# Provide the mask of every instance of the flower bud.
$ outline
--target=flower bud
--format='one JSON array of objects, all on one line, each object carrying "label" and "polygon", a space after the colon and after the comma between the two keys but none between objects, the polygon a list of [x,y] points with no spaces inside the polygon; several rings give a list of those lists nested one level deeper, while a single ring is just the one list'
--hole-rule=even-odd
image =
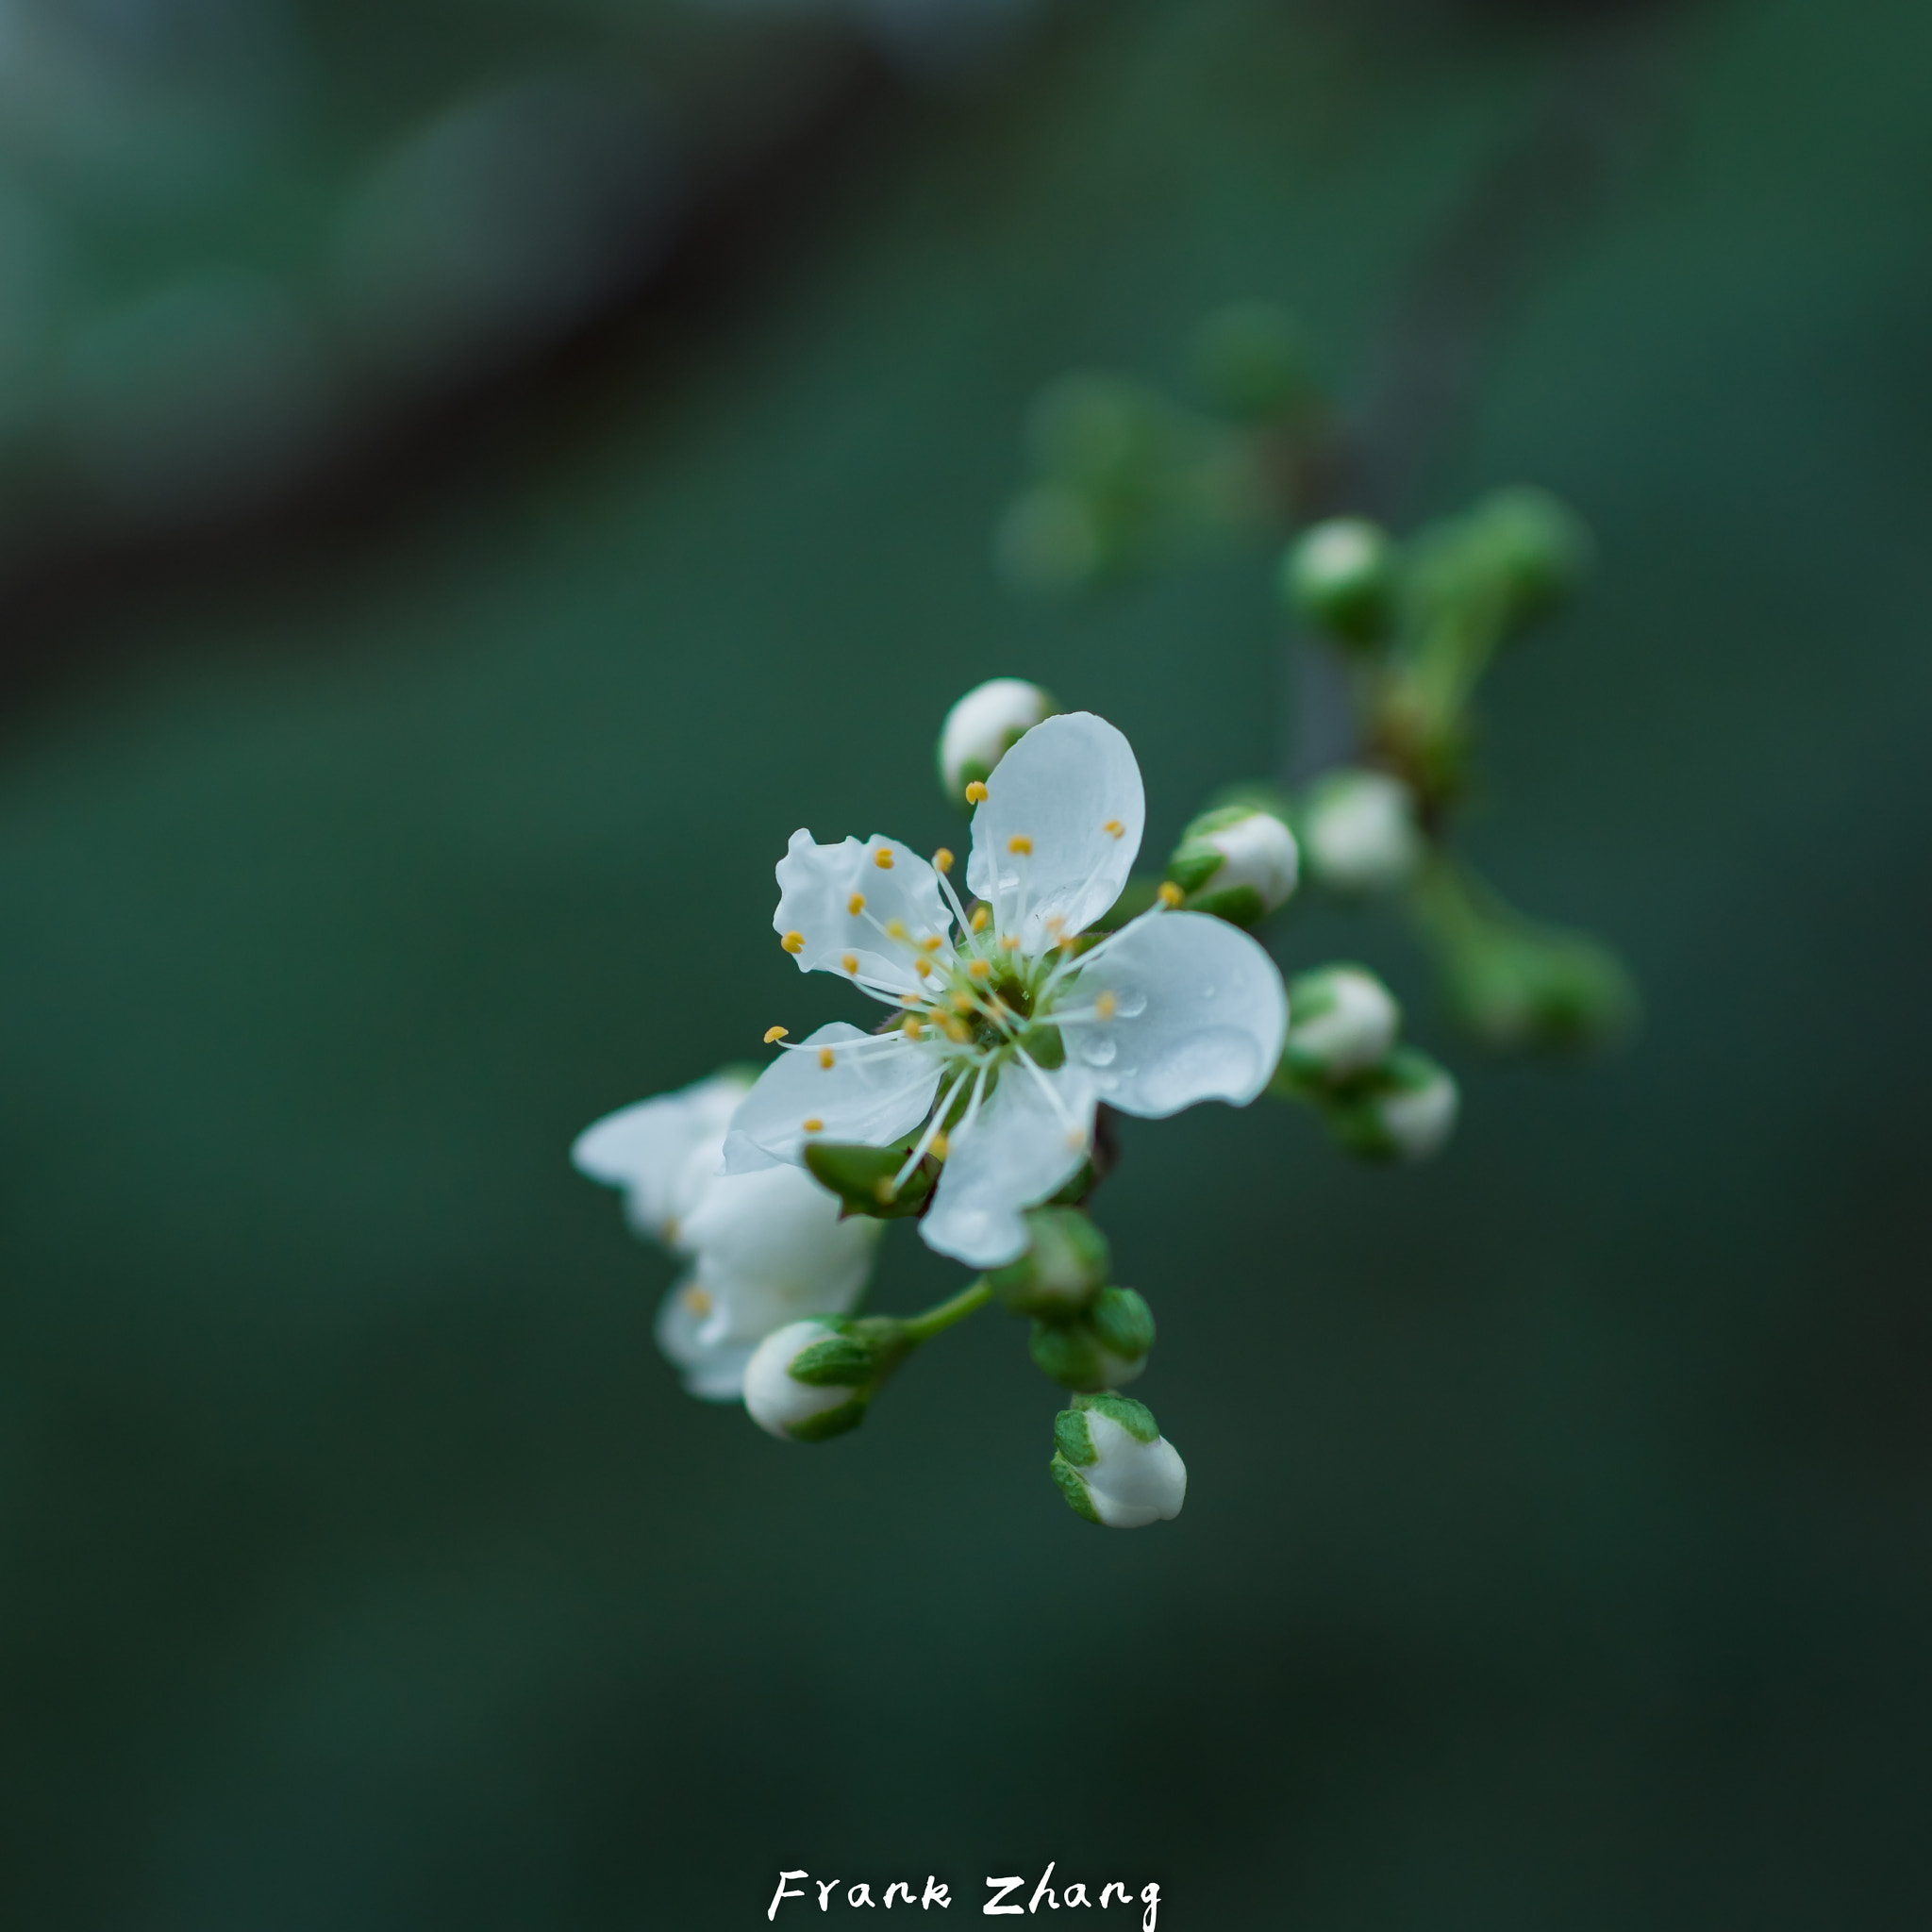
[{"label": "flower bud", "polygon": [[887,1321],[857,1322],[813,1318],[791,1323],[768,1335],[754,1352],[744,1373],[744,1403],[755,1423],[774,1436],[800,1441],[822,1441],[859,1425],[878,1384],[906,1352],[906,1342],[895,1333],[900,1324]]},{"label": "flower bud", "polygon": [[1019,1259],[991,1272],[987,1278],[1008,1307],[1014,1312],[1065,1320],[1084,1310],[1107,1282],[1110,1270],[1109,1251],[1104,1236],[1089,1217],[1075,1208],[1045,1208],[1025,1216],[1031,1239],[1028,1252]]},{"label": "flower bud", "polygon": [[1292,894],[1298,879],[1299,857],[1295,837],[1279,816],[1251,804],[1232,804],[1202,813],[1188,825],[1168,864],[1166,876],[1184,892],[1186,906],[1246,926],[1277,909]]},{"label": "flower bud", "polygon": [[1195,381],[1206,399],[1231,416],[1255,421],[1272,421],[1305,412],[1313,389],[1305,342],[1292,315],[1278,305],[1263,301],[1245,301],[1227,306],[1208,317],[1196,335],[1192,358]]},{"label": "flower bud", "polygon": [[1133,1528],[1178,1516],[1185,1499],[1187,1469],[1175,1449],[1160,1435],[1153,1414],[1139,1401],[1108,1392],[1075,1396],[1074,1406],[1055,1418],[1056,1453],[1049,1468],[1070,1507],[1086,1519],[1108,1527]]},{"label": "flower bud", "polygon": [[1053,700],[1041,688],[1017,678],[995,678],[974,688],[954,705],[944,721],[937,751],[941,782],[949,797],[958,803],[968,783],[986,780],[1006,752],[1028,730],[1057,710]]},{"label": "flower bud", "polygon": [[1589,530],[1572,511],[1547,491],[1521,485],[1492,492],[1476,506],[1470,519],[1486,572],[1503,591],[1511,623],[1525,623],[1567,597],[1588,568],[1592,546]]},{"label": "flower bud", "polygon": [[1394,891],[1409,880],[1424,855],[1424,843],[1416,818],[1414,796],[1406,784],[1389,774],[1362,768],[1343,768],[1323,774],[1308,790],[1299,818],[1301,842],[1311,874],[1322,884],[1341,893],[1368,895]]},{"label": "flower bud", "polygon": [[1400,1007],[1378,977],[1360,966],[1341,964],[1303,974],[1290,983],[1290,1023],[1283,1052],[1283,1066],[1300,1078],[1333,1083],[1343,1082],[1381,1063],[1393,1049],[1401,1024]]},{"label": "flower bud", "polygon": [[1640,1002],[1626,968],[1615,955],[1587,935],[1519,918],[1469,932],[1443,954],[1445,988],[1454,1015],[1484,1043],[1501,1052],[1574,1052],[1600,1045],[1630,1028]]},{"label": "flower bud", "polygon": [[1074,1390],[1091,1391],[1116,1388],[1140,1376],[1156,1336],[1154,1320],[1145,1301],[1133,1290],[1111,1287],[1103,1290],[1081,1314],[1067,1320],[1036,1319],[1029,1346],[1037,1365],[1053,1380]]},{"label": "flower bud", "polygon": [[1336,518],[1312,525],[1284,553],[1278,582],[1284,602],[1314,629],[1343,642],[1361,645],[1377,641],[1388,633],[1392,616],[1396,585],[1394,550],[1386,533],[1375,524],[1360,518]]},{"label": "flower bud", "polygon": [[1448,1071],[1431,1058],[1412,1048],[1398,1048],[1385,1062],[1357,1084],[1324,1103],[1324,1118],[1333,1137],[1357,1156],[1369,1159],[1417,1162],[1439,1154],[1452,1134],[1459,1110],[1459,1088]]}]

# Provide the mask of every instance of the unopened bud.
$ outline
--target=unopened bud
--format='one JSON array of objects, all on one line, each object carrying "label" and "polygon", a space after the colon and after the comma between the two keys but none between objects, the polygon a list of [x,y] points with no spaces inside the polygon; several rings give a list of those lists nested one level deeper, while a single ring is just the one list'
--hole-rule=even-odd
[{"label": "unopened bud", "polygon": [[1055,1418],[1056,1451],[1050,1470],[1069,1506],[1089,1521],[1109,1527],[1133,1528],[1178,1516],[1184,1503],[1188,1474],[1180,1456],[1161,1435],[1151,1412],[1140,1402],[1109,1392],[1076,1395],[1072,1407]]},{"label": "unopened bud", "polygon": [[1235,804],[1211,809],[1195,818],[1187,827],[1167,866],[1167,878],[1181,889],[1187,906],[1246,926],[1277,909],[1293,893],[1298,878],[1299,858],[1295,836],[1279,817],[1254,805]]},{"label": "unopened bud", "polygon": [[1338,1141],[1362,1158],[1413,1162],[1427,1159],[1440,1152],[1453,1132],[1459,1110],[1459,1089],[1448,1071],[1428,1056],[1410,1048],[1398,1048],[1386,1061],[1354,1087],[1329,1100],[1323,1108],[1327,1125]]},{"label": "unopened bud", "polygon": [[1267,301],[1245,301],[1227,306],[1208,317],[1196,335],[1192,359],[1196,383],[1208,400],[1231,416],[1267,422],[1303,413],[1310,400],[1313,388],[1303,334],[1289,310]]},{"label": "unopened bud", "polygon": [[946,716],[939,741],[938,759],[941,782],[949,797],[957,804],[970,782],[985,782],[1007,751],[1026,732],[1057,709],[1051,697],[1037,685],[1014,678],[996,678],[977,686],[956,703]]},{"label": "unopened bud", "polygon": [[1104,1235],[1087,1215],[1074,1208],[1046,1208],[1025,1216],[1032,1244],[1021,1259],[991,1272],[987,1278],[1008,1307],[1015,1312],[1066,1320],[1084,1309],[1107,1283],[1111,1262]]},{"label": "unopened bud", "polygon": [[1571,510],[1549,492],[1533,487],[1520,486],[1498,491],[1484,498],[1470,514],[1474,540],[1479,545],[1485,567],[1504,591],[1512,623],[1527,622],[1570,595],[1588,567],[1593,544],[1588,529]]},{"label": "unopened bud", "polygon": [[1070,1320],[1036,1319],[1029,1347],[1037,1365],[1052,1379],[1070,1389],[1088,1391],[1117,1388],[1140,1376],[1156,1336],[1154,1320],[1145,1300],[1132,1290],[1111,1287],[1102,1291],[1084,1312]]},{"label": "unopened bud", "polygon": [[1326,773],[1310,787],[1299,817],[1302,846],[1311,874],[1322,884],[1342,893],[1367,895],[1386,892],[1401,887],[1412,876],[1425,851],[1411,791],[1401,780],[1386,773],[1352,766]]},{"label": "unopened bud", "polygon": [[891,1322],[855,1322],[812,1318],[791,1323],[765,1338],[751,1357],[744,1374],[744,1403],[755,1423],[775,1437],[808,1442],[824,1441],[859,1425],[880,1381],[905,1354],[907,1345]]},{"label": "unopened bud", "polygon": [[1338,964],[1301,974],[1290,983],[1290,1024],[1284,1046],[1283,1064],[1301,1078],[1335,1083],[1345,1081],[1381,1063],[1393,1049],[1401,1025],[1400,1007],[1379,978],[1362,967]]},{"label": "unopened bud", "polygon": [[1376,524],[1358,518],[1336,518],[1313,525],[1291,545],[1282,558],[1279,580],[1282,598],[1311,628],[1342,641],[1359,645],[1377,641],[1387,634],[1393,613],[1396,581],[1394,548],[1386,533]]}]

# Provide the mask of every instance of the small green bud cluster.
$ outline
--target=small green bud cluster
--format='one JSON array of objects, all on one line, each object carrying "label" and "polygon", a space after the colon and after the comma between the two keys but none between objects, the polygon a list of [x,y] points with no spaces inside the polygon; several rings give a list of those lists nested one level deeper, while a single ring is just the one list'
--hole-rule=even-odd
[{"label": "small green bud cluster", "polygon": [[1321,400],[1301,333],[1291,316],[1273,303],[1241,302],[1215,313],[1198,330],[1190,358],[1198,408],[1176,401],[1144,382],[1098,371],[1065,375],[1041,392],[1032,409],[1028,437],[1035,481],[1009,504],[996,535],[996,560],[1014,589],[1046,593],[1076,591],[1240,535],[1280,526],[1319,426]]},{"label": "small green bud cluster", "polygon": [[1188,1476],[1180,1456],[1160,1433],[1152,1412],[1141,1403],[1110,1391],[1075,1395],[1073,1406],[1055,1418],[1056,1451],[1049,1469],[1069,1506],[1086,1520],[1107,1527],[1134,1528],[1174,1518],[1183,1507]]},{"label": "small green bud cluster", "polygon": [[1453,1131],[1459,1108],[1459,1091],[1452,1074],[1427,1055],[1400,1043],[1401,1009],[1380,978],[1357,964],[1336,964],[1300,974],[1289,986],[1291,1022],[1273,1091],[1312,1106],[1336,1141],[1357,1158],[1419,1162],[1440,1152]]},{"label": "small green bud cluster", "polygon": [[1155,1338],[1155,1322],[1144,1299],[1133,1290],[1110,1285],[1111,1257],[1104,1236],[1086,1214],[1072,1208],[1047,1208],[1028,1213],[1029,1249],[1020,1259],[990,1274],[986,1279],[1010,1311],[1034,1318],[1030,1345],[1035,1363],[1053,1380],[1071,1389],[1089,1391],[1118,1387],[1141,1374]]}]

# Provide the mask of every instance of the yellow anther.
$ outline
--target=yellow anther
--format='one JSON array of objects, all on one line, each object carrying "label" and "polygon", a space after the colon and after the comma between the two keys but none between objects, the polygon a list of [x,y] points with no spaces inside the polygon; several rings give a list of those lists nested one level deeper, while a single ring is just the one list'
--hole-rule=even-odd
[{"label": "yellow anther", "polygon": [[920,942],[927,953],[935,952],[941,948],[943,942],[942,935],[932,934]]},{"label": "yellow anther", "polygon": [[903,1029],[908,1039],[917,1040],[923,1036],[923,1022],[917,1016],[909,1016],[905,1023]]},{"label": "yellow anther", "polygon": [[929,959],[920,956],[913,960],[913,970],[922,979],[929,975],[932,970],[932,965]]},{"label": "yellow anther", "polygon": [[971,994],[962,991],[953,993],[950,1003],[955,1013],[961,1015],[972,1014],[976,1008],[977,1003]]},{"label": "yellow anther", "polygon": [[991,921],[991,911],[988,906],[981,904],[974,908],[970,922],[972,930],[975,933],[983,932]]},{"label": "yellow anther", "polygon": [[1067,1134],[1065,1145],[1072,1150],[1084,1150],[1086,1145],[1086,1136],[1083,1130],[1076,1128]]},{"label": "yellow anther", "polygon": [[897,941],[906,941],[909,936],[907,927],[902,920],[895,918],[888,921],[883,930],[888,936]]},{"label": "yellow anther", "polygon": [[1008,852],[1015,855],[1027,856],[1031,854],[1033,847],[1032,840],[1027,834],[1014,834],[1008,841]]},{"label": "yellow anther", "polygon": [[882,1205],[890,1204],[894,1198],[895,1192],[891,1176],[882,1175],[876,1179],[874,1185],[874,1198]]},{"label": "yellow anther", "polygon": [[970,1030],[962,1021],[951,1015],[942,1017],[941,1025],[948,1038],[956,1043],[964,1044],[970,1038]]},{"label": "yellow anther", "polygon": [[784,950],[794,956],[802,952],[805,942],[804,934],[795,930],[786,932],[782,937],[781,943]]},{"label": "yellow anther", "polygon": [[847,953],[841,957],[841,966],[848,974],[855,974],[858,972],[859,962],[857,954]]},{"label": "yellow anther", "polygon": [[1124,836],[1124,828],[1123,823],[1116,819],[1111,819],[1104,823],[1102,829],[1112,837],[1117,840]]},{"label": "yellow anther", "polygon": [[955,856],[950,849],[941,847],[935,853],[932,863],[937,871],[942,874],[949,873],[955,861]]},{"label": "yellow anther", "polygon": [[818,1055],[818,1062],[822,1069],[831,1069],[835,1063],[835,1054],[833,1049],[828,1046],[820,1048]]},{"label": "yellow anther", "polygon": [[901,1005],[909,1008],[920,1008],[924,1003],[923,995],[914,991],[904,993],[899,996]]},{"label": "yellow anther", "polygon": [[1170,908],[1175,908],[1180,905],[1184,895],[1180,887],[1173,881],[1163,881],[1158,890],[1158,896],[1161,902]]},{"label": "yellow anther", "polygon": [[1058,937],[1065,924],[1064,916],[1054,914],[1047,917],[1043,923],[1048,932]]},{"label": "yellow anther", "polygon": [[974,959],[968,967],[969,976],[977,981],[983,981],[990,977],[991,970],[990,962],[984,959]]},{"label": "yellow anther", "polygon": [[864,909],[866,902],[865,897],[862,893],[854,891],[850,896],[847,903],[848,915],[857,916]]},{"label": "yellow anther", "polygon": [[1020,942],[1019,935],[1008,934],[1001,938],[999,943],[1002,949],[1010,952],[1018,949]]},{"label": "yellow anther", "polygon": [[713,1306],[712,1296],[703,1287],[693,1283],[684,1289],[680,1298],[689,1312],[701,1319],[708,1315]]},{"label": "yellow anther", "polygon": [[770,1044],[781,1040],[787,1036],[789,1029],[783,1025],[774,1025],[766,1030],[763,1036],[763,1043]]},{"label": "yellow anther", "polygon": [[875,850],[873,856],[875,866],[881,870],[891,870],[894,864],[892,854],[888,847],[881,846]]},{"label": "yellow anther", "polygon": [[934,1136],[928,1151],[935,1158],[941,1160],[947,1158],[950,1149],[947,1136],[942,1132]]},{"label": "yellow anther", "polygon": [[988,795],[988,789],[985,783],[976,780],[969,783],[964,790],[965,798],[969,804],[976,804],[984,801]]},{"label": "yellow anther", "polygon": [[1101,1021],[1110,1021],[1117,1011],[1118,1002],[1116,994],[1110,991],[1104,991],[1095,999],[1095,1014]]},{"label": "yellow anther", "polygon": [[823,1120],[817,1117],[811,1117],[805,1120],[802,1124],[802,1130],[807,1133],[817,1133],[823,1131],[824,1125]]}]

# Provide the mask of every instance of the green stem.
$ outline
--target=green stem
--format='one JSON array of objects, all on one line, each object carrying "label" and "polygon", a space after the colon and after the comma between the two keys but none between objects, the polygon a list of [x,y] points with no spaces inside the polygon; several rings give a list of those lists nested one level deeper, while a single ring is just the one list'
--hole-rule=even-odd
[{"label": "green stem", "polygon": [[930,1339],[975,1311],[991,1298],[992,1291],[990,1282],[982,1276],[957,1294],[917,1316],[908,1319],[904,1324],[904,1333],[910,1341],[919,1343]]}]

